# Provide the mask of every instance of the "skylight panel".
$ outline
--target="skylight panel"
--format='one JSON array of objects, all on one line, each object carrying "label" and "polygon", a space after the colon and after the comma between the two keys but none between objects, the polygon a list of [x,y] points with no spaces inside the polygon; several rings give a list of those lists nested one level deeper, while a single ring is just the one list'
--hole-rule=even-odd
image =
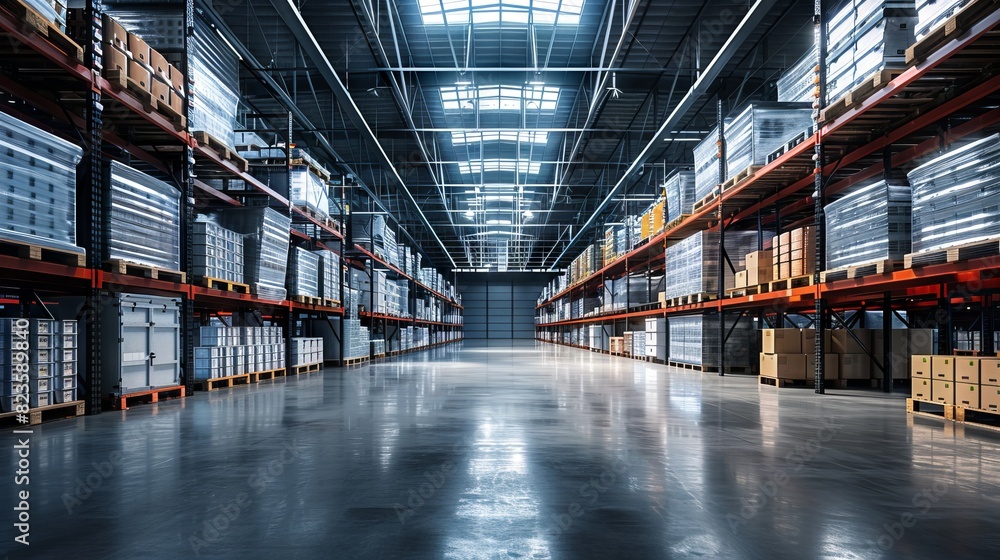
[{"label": "skylight panel", "polygon": [[520,161],[512,159],[485,159],[487,160],[474,161],[466,163],[459,163],[458,165],[460,174],[469,175],[494,172],[511,172],[532,174],[536,174],[540,173],[541,162]]},{"label": "skylight panel", "polygon": [[480,111],[519,111],[523,110],[553,112],[557,109],[560,88],[555,86],[529,85],[523,87],[511,86],[446,86],[439,88],[444,111],[474,110],[477,104]]},{"label": "skylight panel", "polygon": [[452,132],[451,136],[453,145],[458,145],[472,143],[497,142],[502,142],[540,144],[546,144],[548,140],[548,132],[526,131],[508,130],[498,131],[497,130],[481,132],[472,131],[466,132]]},{"label": "skylight panel", "polygon": [[579,25],[584,0],[505,0],[419,0],[418,4],[423,23],[427,25],[440,25],[499,24],[574,25]]}]

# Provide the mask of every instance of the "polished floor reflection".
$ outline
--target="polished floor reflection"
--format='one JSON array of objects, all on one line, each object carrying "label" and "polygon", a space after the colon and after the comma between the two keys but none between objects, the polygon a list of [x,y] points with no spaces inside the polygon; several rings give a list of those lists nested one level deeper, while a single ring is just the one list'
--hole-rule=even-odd
[{"label": "polished floor reflection", "polygon": [[465,343],[371,365],[229,390],[37,427],[30,437],[30,546],[14,543],[16,435],[3,431],[2,544],[0,558],[152,559],[207,558],[272,559],[421,558],[474,559],[693,558],[992,558],[1000,548],[1000,434],[905,415],[903,398],[862,391],[834,391],[824,397],[807,390],[760,387],[752,377],[706,375],[541,343],[484,348]]}]

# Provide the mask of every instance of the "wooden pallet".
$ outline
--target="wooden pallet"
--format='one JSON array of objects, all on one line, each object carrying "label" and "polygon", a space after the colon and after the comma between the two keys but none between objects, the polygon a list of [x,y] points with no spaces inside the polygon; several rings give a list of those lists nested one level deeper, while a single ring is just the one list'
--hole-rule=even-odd
[{"label": "wooden pallet", "polygon": [[291,375],[299,375],[313,373],[320,371],[322,364],[318,363],[314,363],[312,364],[306,364],[294,366],[291,366]]},{"label": "wooden pallet", "polygon": [[326,298],[322,298],[322,305],[326,307],[338,308],[341,307],[341,301],[333,299]]},{"label": "wooden pallet", "polygon": [[307,167],[308,171],[327,182],[329,182],[331,178],[331,174],[328,170],[318,167],[311,162],[301,158],[292,158],[290,161],[291,166],[296,167]]},{"label": "wooden pallet", "polygon": [[[55,404],[30,409],[25,413],[9,412],[0,414],[0,429],[19,428],[36,425],[50,420],[82,416],[86,413],[84,401],[78,400],[65,403]],[[27,422],[20,422],[27,416]]]},{"label": "wooden pallet", "polygon": [[974,0],[965,6],[956,14],[934,29],[926,36],[906,49],[905,58],[907,65],[914,65],[923,61],[944,44],[958,37],[992,11],[996,7],[995,0]]},{"label": "wooden pallet", "polygon": [[310,305],[322,305],[322,298],[315,297],[311,296],[298,295],[294,295],[289,297],[294,302]]},{"label": "wooden pallet", "polygon": [[320,213],[313,209],[303,205],[295,205],[296,208],[314,220],[324,225],[325,226],[336,230],[339,225],[337,222],[327,215]]},{"label": "wooden pallet", "polygon": [[760,386],[761,385],[767,385],[779,388],[793,387],[802,388],[814,387],[814,382],[803,379],[794,379],[776,378],[764,376],[758,376]]},{"label": "wooden pallet", "polygon": [[[720,369],[718,366],[710,366],[667,360],[666,365],[680,369],[684,369],[706,373],[719,373]],[[725,371],[727,373],[739,374],[750,373],[750,368],[741,366],[726,366]]]},{"label": "wooden pallet", "polygon": [[902,73],[905,69],[885,69],[874,73],[834,102],[829,104],[821,113],[821,121],[829,121],[836,118],[845,113],[852,107],[859,104],[884,87]]},{"label": "wooden pallet", "polygon": [[[367,357],[352,358],[344,360],[340,360],[339,364],[342,367],[347,367],[364,364],[364,363],[368,362],[370,358],[366,356]],[[404,351],[395,351],[397,356]]]},{"label": "wooden pallet", "polygon": [[44,262],[48,262],[70,266],[81,267],[86,266],[86,258],[85,254],[42,246],[20,241],[0,239],[0,253],[15,256],[20,258]]},{"label": "wooden pallet", "polygon": [[904,261],[889,259],[882,260],[858,265],[854,265],[820,272],[820,282],[825,283],[847,279],[858,279],[869,276],[878,275],[886,275],[904,268]]},{"label": "wooden pallet", "polygon": [[184,272],[135,263],[130,262],[118,259],[112,259],[105,262],[105,268],[112,273],[123,275],[135,276],[178,283],[186,283],[186,273]]},{"label": "wooden pallet", "polygon": [[251,374],[256,377],[256,382],[264,381],[273,379],[277,377],[282,377],[287,375],[287,371],[284,367],[279,369],[262,371]]},{"label": "wooden pallet", "polygon": [[666,307],[673,307],[683,305],[691,305],[715,300],[719,297],[715,294],[703,293],[697,293],[668,299],[666,302]]},{"label": "wooden pallet", "polygon": [[258,380],[257,374],[239,374],[220,378],[216,378],[204,380],[196,380],[193,387],[197,390],[211,391],[223,388],[230,388],[236,385],[247,385]]},{"label": "wooden pallet", "polygon": [[248,161],[240,156],[226,144],[203,131],[193,131],[191,134],[199,144],[204,146],[210,149],[216,153],[224,160],[230,161],[240,171],[244,173],[248,171],[249,167]]},{"label": "wooden pallet", "polygon": [[250,293],[249,285],[225,280],[212,277],[201,277],[199,281],[201,285],[210,289],[215,289],[237,293],[246,294]]},{"label": "wooden pallet", "polygon": [[804,276],[799,276],[772,281],[768,283],[768,291],[773,292],[781,290],[786,290],[813,285],[814,282],[813,275],[802,275]]},{"label": "wooden pallet", "polygon": [[127,92],[140,101],[147,112],[157,112],[166,117],[174,125],[177,130],[184,130],[186,126],[186,118],[167,103],[163,103],[153,96],[150,90],[134,79],[129,77],[125,70],[106,70],[103,75],[108,81],[116,86],[119,90]]},{"label": "wooden pallet", "polygon": [[697,212],[712,202],[718,195],[718,187],[716,187],[707,195],[700,200],[694,203],[692,208],[693,212]]},{"label": "wooden pallet", "polygon": [[759,284],[757,285],[740,287],[727,290],[727,296],[731,298],[740,297],[744,297],[750,295],[757,295],[768,292],[768,284]]},{"label": "wooden pallet", "polygon": [[755,175],[762,167],[758,165],[752,165],[747,168],[739,172],[724,183],[722,185],[721,191],[724,193],[735,188],[744,181]]},{"label": "wooden pallet", "polygon": [[[691,217],[691,214],[683,214],[672,220],[664,226],[663,231],[670,231],[678,226],[687,219]],[[633,246],[633,251],[635,248]]]},{"label": "wooden pallet", "polygon": [[968,425],[989,430],[1000,431],[1000,412],[996,411],[969,408],[957,405],[923,401],[906,398],[906,410],[909,415],[920,416],[942,420],[949,420],[959,424]]},{"label": "wooden pallet", "polygon": [[904,256],[904,268],[908,269],[947,263],[947,249],[929,251],[918,253],[911,253]]},{"label": "wooden pallet", "polygon": [[109,399],[111,407],[116,410],[125,410],[129,408],[129,405],[156,403],[160,401],[161,395],[164,399],[177,398],[184,398],[186,395],[186,387],[180,385],[176,386],[165,387],[119,395],[114,395]]},{"label": "wooden pallet", "polygon": [[20,0],[3,0],[0,4],[9,11],[19,21],[22,32],[29,33],[35,33],[47,38],[50,43],[73,59],[83,64],[83,48],[58,28],[56,24]]}]

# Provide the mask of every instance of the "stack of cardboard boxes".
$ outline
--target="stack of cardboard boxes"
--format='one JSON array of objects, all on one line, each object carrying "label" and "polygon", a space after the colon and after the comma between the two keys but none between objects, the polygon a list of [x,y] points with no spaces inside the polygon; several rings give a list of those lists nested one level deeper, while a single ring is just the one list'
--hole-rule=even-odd
[{"label": "stack of cardboard boxes", "polygon": [[772,271],[772,249],[750,252],[745,257],[745,261],[746,269],[736,272],[734,289],[749,287],[767,283],[773,280]]},{"label": "stack of cardboard boxes", "polygon": [[911,370],[912,380],[911,393],[914,400],[995,412],[1000,412],[1000,358],[991,358],[963,356],[915,355],[911,357]]},{"label": "stack of cardboard boxes", "polygon": [[[881,379],[881,372],[873,366],[866,349],[870,349],[873,356],[881,363],[884,359],[884,345],[881,331],[868,329],[836,329],[825,331],[825,380],[840,379],[850,380]],[[760,376],[793,380],[813,380],[815,370],[815,329],[764,329],[762,333],[762,352],[760,356]],[[893,355],[898,357],[893,363],[893,379],[907,379],[906,364],[907,357],[929,352],[933,345],[933,333],[928,329],[893,329]]]},{"label": "stack of cardboard boxes", "polygon": [[816,270],[815,251],[816,240],[814,227],[802,227],[781,234],[772,238],[772,280],[780,280],[813,274]]},{"label": "stack of cardboard boxes", "polygon": [[[141,37],[129,32],[112,17],[104,14],[102,30],[103,76],[125,89],[147,93],[155,102],[151,104],[160,112],[177,119],[183,115],[186,76],[156,50],[151,48]],[[68,34],[76,40],[83,40],[90,36],[89,22],[83,9],[69,9]]]},{"label": "stack of cardboard boxes", "polygon": [[644,240],[653,237],[661,232],[664,227],[664,213],[665,201],[661,198],[649,208],[641,217],[641,238]]}]

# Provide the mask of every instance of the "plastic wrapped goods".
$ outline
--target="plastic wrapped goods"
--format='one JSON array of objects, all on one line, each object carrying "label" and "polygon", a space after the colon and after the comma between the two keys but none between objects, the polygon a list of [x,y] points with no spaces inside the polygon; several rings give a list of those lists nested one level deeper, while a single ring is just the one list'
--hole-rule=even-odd
[{"label": "plastic wrapped goods", "polygon": [[969,3],[969,0],[917,0],[916,5],[918,21],[915,31],[918,40],[924,37],[956,13],[964,6]]},{"label": "plastic wrapped goods", "polygon": [[796,103],[753,103],[740,112],[725,129],[727,180],[749,167],[753,165],[766,165],[768,155],[808,129],[813,123],[811,105]]},{"label": "plastic wrapped goods", "polygon": [[911,188],[905,184],[888,184],[883,180],[855,190],[846,196],[826,206],[826,269],[833,269],[872,262],[885,259],[902,260],[903,256],[911,251]]},{"label": "plastic wrapped goods", "polygon": [[[710,133],[694,147],[693,151],[695,174],[695,201],[701,200],[710,194],[714,188],[720,184],[719,175],[719,141],[718,127],[713,127]],[[726,126],[728,127],[730,120],[726,119]]]},{"label": "plastic wrapped goods", "polygon": [[814,91],[816,87],[815,80],[816,75],[815,68],[818,63],[818,54],[814,46],[781,74],[776,83],[777,93],[777,101],[782,102],[788,102],[811,103],[815,100]]},{"label": "plastic wrapped goods", "polygon": [[0,112],[0,236],[6,239],[83,254],[83,249],[76,246],[75,212],[76,194],[76,167],[82,156],[81,148],[10,116]]},{"label": "plastic wrapped goods", "polygon": [[[719,233],[703,231],[695,234],[666,249],[666,258],[665,295],[666,299],[701,293],[717,294],[718,290],[718,268],[723,261],[719,253]],[[726,250],[735,267],[739,270],[741,261],[746,254],[756,250],[758,246],[758,233],[749,231],[726,231],[725,236]],[[724,265],[725,288],[732,288],[735,283],[735,275],[728,265]],[[771,235],[765,232],[765,237]]]},{"label": "plastic wrapped goods", "polygon": [[319,257],[319,263],[320,297],[331,300],[341,301],[340,287],[341,281],[341,259],[339,254],[330,251],[322,250],[313,252]]},{"label": "plastic wrapped goods", "polygon": [[912,170],[907,176],[912,190],[912,252],[923,252],[1000,236],[1000,133],[957,148]]},{"label": "plastic wrapped goods", "polygon": [[291,251],[291,257],[289,261],[289,293],[294,296],[320,297],[319,284],[319,256],[300,247],[294,247]]},{"label": "plastic wrapped goods", "polygon": [[258,207],[228,209],[218,217],[224,227],[245,234],[244,242],[245,268],[246,282],[250,284],[252,293],[266,299],[281,301],[286,298],[285,281],[289,247],[290,217],[269,208]]},{"label": "plastic wrapped goods", "polygon": [[110,195],[105,212],[105,241],[109,258],[173,270],[180,270],[180,214],[181,192],[173,186],[120,163],[112,161],[107,165],[105,180],[110,189]]},{"label": "plastic wrapped goods", "polygon": [[917,24],[916,6],[913,0],[855,0],[834,11],[827,24],[827,95],[829,101],[834,101],[877,72],[886,68],[902,67],[905,63],[905,51],[915,40],[914,29]]},{"label": "plastic wrapped goods", "polygon": [[685,214],[691,214],[693,205],[697,201],[695,189],[695,173],[691,171],[677,171],[667,178],[664,184],[666,203],[666,224]]},{"label": "plastic wrapped goods", "polygon": [[[673,316],[668,319],[669,361],[679,362],[711,367],[719,367],[719,313],[690,316]],[[749,367],[751,360],[751,349],[756,347],[756,336],[752,322],[744,318],[736,322],[736,315],[726,317],[725,327],[728,337],[724,345],[727,367]]]}]

